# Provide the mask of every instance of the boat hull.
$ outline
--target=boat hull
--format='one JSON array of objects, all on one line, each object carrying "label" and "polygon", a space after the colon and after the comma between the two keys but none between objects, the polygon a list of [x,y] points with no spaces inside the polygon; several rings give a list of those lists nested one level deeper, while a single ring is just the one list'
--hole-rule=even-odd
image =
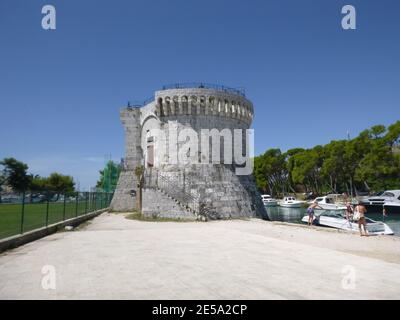
[{"label": "boat hull", "polygon": [[276,202],[264,202],[264,206],[267,207],[275,207],[279,204]]},{"label": "boat hull", "polygon": [[[366,207],[367,211],[367,212],[374,213],[382,213],[383,209],[383,205],[381,204],[368,204],[364,203],[363,205]],[[400,205],[394,205],[386,204],[385,207],[388,215],[392,214],[396,214],[396,215],[400,214]]]},{"label": "boat hull", "polygon": [[344,206],[328,204],[317,204],[323,209],[315,208],[315,210],[325,210],[342,211],[346,209],[346,207]]},{"label": "boat hull", "polygon": [[[318,217],[314,217],[313,224],[320,226],[328,227],[342,230],[352,232],[359,232],[359,226],[357,222],[352,222],[345,219],[327,216],[320,216]],[[367,223],[366,227],[369,234],[374,235],[394,235],[393,231],[385,223],[379,222],[369,219],[367,219]],[[308,216],[304,216],[302,219],[302,222],[307,223],[308,221]]]},{"label": "boat hull", "polygon": [[302,207],[302,203],[280,203],[279,206],[287,208],[300,208]]}]

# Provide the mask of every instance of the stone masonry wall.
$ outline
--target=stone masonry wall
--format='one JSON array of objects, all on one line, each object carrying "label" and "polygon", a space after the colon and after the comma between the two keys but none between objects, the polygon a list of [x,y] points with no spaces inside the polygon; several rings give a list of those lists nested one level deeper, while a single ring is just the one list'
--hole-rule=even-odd
[{"label": "stone masonry wall", "polygon": [[[176,128],[177,134],[186,129],[192,129],[199,134],[202,129],[228,129],[233,134],[235,129],[248,129],[254,116],[253,104],[242,95],[219,90],[200,88],[187,89],[173,89],[157,91],[154,100],[141,108],[126,108],[121,110],[121,120],[125,129],[125,168],[121,174],[111,207],[113,210],[123,211],[135,209],[136,200],[132,193],[138,188],[134,170],[136,166],[145,164],[147,173],[151,173],[147,188],[143,194],[143,214],[164,217],[190,219],[199,218],[199,214],[209,219],[220,219],[242,217],[257,217],[268,218],[252,175],[235,175],[235,165],[222,159],[222,163],[213,163],[211,158],[212,152],[210,147],[208,161],[201,149],[201,140],[194,145],[186,145],[188,151],[184,163],[171,163],[171,157],[176,157],[168,154],[170,128]],[[232,139],[232,144],[237,151],[239,144],[243,149],[249,142],[245,135],[238,139]],[[152,135],[152,129],[158,129],[164,132],[164,138],[160,139]],[[167,154],[157,150],[157,141],[164,141]],[[154,167],[148,167],[147,149],[150,155],[154,154]],[[221,140],[220,153],[223,158],[225,140]],[[153,186],[158,181],[164,181],[161,189]],[[178,147],[185,145],[184,141],[179,141]],[[191,210],[184,210],[187,206]]]},{"label": "stone masonry wall", "polygon": [[137,179],[134,172],[135,167],[142,164],[141,131],[140,121],[141,111],[137,108],[126,108],[121,110],[120,117],[125,129],[125,156],[124,167],[120,175],[114,195],[110,205],[111,210],[118,211],[131,211],[136,209],[136,197],[134,194],[137,190]]},{"label": "stone masonry wall", "polygon": [[[189,204],[190,208],[205,215],[209,219],[220,219],[244,217],[254,217],[267,218],[267,214],[255,185],[254,179],[251,175],[247,176],[238,176],[233,172],[229,166],[221,165],[211,165],[203,164],[201,165],[191,165],[184,168],[177,166],[165,166],[159,170],[152,170],[150,177],[152,181],[147,183],[157,184],[161,176],[168,180],[169,184],[163,187],[166,193],[172,193],[181,190],[183,192],[192,194],[197,201]],[[170,191],[169,188],[175,189]]]},{"label": "stone masonry wall", "polygon": [[145,188],[143,191],[143,202],[142,211],[143,215],[151,217],[160,218],[158,217],[167,218],[187,220],[196,220],[196,215],[193,213],[186,210],[173,199],[161,191],[153,189]]}]

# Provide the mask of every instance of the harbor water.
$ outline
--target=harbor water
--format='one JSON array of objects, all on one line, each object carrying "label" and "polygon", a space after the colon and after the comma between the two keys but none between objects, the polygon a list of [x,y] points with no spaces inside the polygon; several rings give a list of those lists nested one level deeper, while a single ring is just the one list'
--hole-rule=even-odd
[{"label": "harbor water", "polygon": [[[279,221],[295,223],[304,224],[301,220],[307,213],[305,208],[288,208],[277,206],[273,207],[266,207],[267,212],[269,217],[272,221]],[[393,215],[383,218],[383,215],[381,213],[373,212],[367,212],[366,216],[376,221],[382,221],[386,223],[393,231],[396,236],[400,236],[400,215]],[[316,210],[317,215],[322,211]],[[323,212],[328,212],[325,209]]]}]

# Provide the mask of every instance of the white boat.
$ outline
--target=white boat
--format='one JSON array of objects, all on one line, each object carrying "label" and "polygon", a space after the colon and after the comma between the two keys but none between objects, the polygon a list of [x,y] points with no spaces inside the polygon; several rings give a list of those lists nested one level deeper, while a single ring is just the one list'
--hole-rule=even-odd
[{"label": "white boat", "polygon": [[377,196],[373,196],[365,197],[361,199],[362,204],[366,207],[367,211],[376,212],[382,212],[384,206],[388,212],[394,214],[400,214],[400,190],[388,190]]},{"label": "white boat", "polygon": [[[330,195],[315,198],[314,200],[309,202],[309,204],[310,204],[316,201],[320,207],[324,210],[344,210],[347,208],[341,200],[342,195],[332,194],[328,194]],[[322,210],[319,208],[315,208],[315,210]]]},{"label": "white boat", "polygon": [[262,200],[265,207],[270,207],[277,206],[278,202],[277,200],[273,198],[269,195],[268,194],[264,194],[262,195],[261,196]]},{"label": "white boat", "polygon": [[[319,215],[315,215],[313,220],[313,224],[321,226],[324,226],[347,231],[352,232],[359,232],[359,227],[358,222],[354,221],[350,221],[346,219],[343,215],[337,212],[327,212]],[[376,221],[366,217],[366,228],[369,234],[374,235],[393,235],[392,229],[386,224],[382,222]],[[307,223],[309,218],[308,215],[302,218],[302,222]]]},{"label": "white boat", "polygon": [[400,214],[400,202],[396,202],[386,201],[385,202],[383,206],[386,210],[386,214],[389,216],[395,214]]},{"label": "white boat", "polygon": [[285,196],[283,200],[278,202],[278,204],[282,207],[295,208],[299,208],[303,205],[304,201],[297,200],[295,197],[289,196]]}]

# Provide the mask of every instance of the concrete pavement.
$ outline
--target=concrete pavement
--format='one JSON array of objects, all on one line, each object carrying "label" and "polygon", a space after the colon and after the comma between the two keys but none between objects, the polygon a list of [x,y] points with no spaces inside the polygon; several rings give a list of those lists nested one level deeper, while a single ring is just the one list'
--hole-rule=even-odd
[{"label": "concrete pavement", "polygon": [[400,240],[393,237],[378,237],[362,238],[355,235],[268,222],[255,219],[250,221],[236,220],[205,223],[199,222],[143,222],[125,219],[124,214],[102,214],[80,230],[55,234],[0,255],[0,299],[365,299],[400,299]]}]

